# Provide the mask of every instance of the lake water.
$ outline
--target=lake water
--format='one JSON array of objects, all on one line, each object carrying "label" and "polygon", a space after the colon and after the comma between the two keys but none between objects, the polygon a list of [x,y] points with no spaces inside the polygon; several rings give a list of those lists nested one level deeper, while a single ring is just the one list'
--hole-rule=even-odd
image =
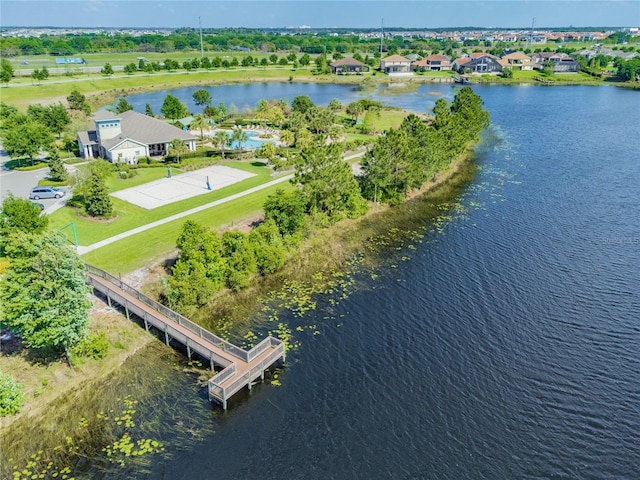
[{"label": "lake water", "polygon": [[[147,476],[136,470],[109,469],[103,478],[139,478],[434,479],[638,479],[640,474],[640,131],[640,92],[609,87],[473,86],[490,112],[492,125],[476,155],[478,170],[452,207],[444,208],[437,224],[415,223],[413,234],[391,233],[404,239],[402,246],[383,248],[380,256],[387,258],[373,271],[364,268],[352,275],[354,283],[349,294],[318,297],[318,308],[301,318],[282,314],[300,346],[289,354],[277,386],[265,383],[231,401],[229,410],[191,407],[195,399],[206,405],[206,393],[188,374],[172,374],[184,387],[158,390],[155,401],[172,405],[155,413],[153,399],[145,403],[147,421],[172,426],[187,417],[200,433],[187,443],[175,440],[168,428],[164,436],[170,457],[156,457]],[[303,93],[322,105],[335,97],[346,103],[361,94],[347,85],[284,84],[211,86],[213,99],[253,106],[259,98],[290,98]],[[425,85],[408,94],[370,93],[384,102],[423,112],[441,95],[452,99],[454,85]],[[128,98],[140,111],[146,102],[161,102],[165,91]],[[195,88],[172,91],[185,102]]]}]

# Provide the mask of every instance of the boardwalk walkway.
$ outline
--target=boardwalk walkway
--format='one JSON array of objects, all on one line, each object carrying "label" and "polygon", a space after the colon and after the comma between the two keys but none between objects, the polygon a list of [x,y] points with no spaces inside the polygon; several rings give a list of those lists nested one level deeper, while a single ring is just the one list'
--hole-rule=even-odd
[{"label": "boardwalk walkway", "polygon": [[163,332],[167,345],[172,341],[177,341],[186,347],[189,359],[193,351],[209,360],[212,370],[216,365],[224,368],[208,381],[209,400],[219,402],[225,410],[228,399],[246,386],[251,390],[252,384],[259,377],[263,380],[265,370],[280,359],[285,360],[285,349],[282,341],[270,336],[248,351],[224,340],[184,317],[141,293],[103,270],[87,265],[87,281],[93,288],[106,296],[109,306],[113,301],[124,307],[127,318],[134,314],[142,319],[147,330],[152,326]]}]

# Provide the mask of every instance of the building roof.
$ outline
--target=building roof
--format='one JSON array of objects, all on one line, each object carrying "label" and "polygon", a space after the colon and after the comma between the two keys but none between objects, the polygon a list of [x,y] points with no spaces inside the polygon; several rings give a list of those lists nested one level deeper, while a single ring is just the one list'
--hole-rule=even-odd
[{"label": "building roof", "polygon": [[330,64],[331,67],[350,66],[362,66],[366,65],[362,62],[350,57],[345,57],[347,58],[340,59],[335,61]]},{"label": "building roof", "polygon": [[518,51],[507,54],[501,57],[502,59],[515,60],[531,60],[529,56],[528,56],[522,52]]},{"label": "building roof", "polygon": [[175,139],[186,140],[192,140],[197,138],[187,132],[152,117],[131,110],[115,116],[121,120],[121,134],[111,139],[103,141],[102,145],[109,150],[123,141],[128,138],[135,142],[139,142],[147,145],[170,142]]},{"label": "building roof", "polygon": [[87,145],[94,145],[98,144],[98,140],[96,131],[94,130],[92,131],[84,131],[78,132],[78,137],[81,143],[86,146]]},{"label": "building roof", "polygon": [[113,112],[106,110],[100,110],[95,113],[93,117],[94,121],[98,121],[115,120],[119,118],[119,115]]},{"label": "building roof", "polygon": [[492,57],[492,55],[488,53],[484,52],[472,52],[470,55],[471,59],[475,59],[483,57]]},{"label": "building roof", "polygon": [[410,60],[402,56],[398,55],[392,55],[380,60],[383,62],[403,62],[410,63]]},{"label": "building roof", "polygon": [[455,60],[456,63],[461,66],[466,64],[472,61],[473,60],[469,57],[460,57]]},{"label": "building roof", "polygon": [[442,61],[442,62],[451,60],[449,58],[449,57],[443,55],[437,54],[433,54],[424,58],[423,60],[434,61]]}]

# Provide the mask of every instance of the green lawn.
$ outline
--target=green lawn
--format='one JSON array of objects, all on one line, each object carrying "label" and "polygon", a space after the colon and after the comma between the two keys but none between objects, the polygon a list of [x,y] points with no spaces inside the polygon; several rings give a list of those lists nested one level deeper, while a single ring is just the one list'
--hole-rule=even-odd
[{"label": "green lawn", "polygon": [[[137,175],[133,177],[125,179],[121,178],[115,173],[106,180],[106,186],[110,192],[115,192],[147,183],[167,177],[168,169],[166,166],[159,166],[157,167],[136,169]],[[183,171],[171,166],[171,172],[173,176],[184,172]],[[83,165],[82,167],[89,167]]]},{"label": "green lawn", "polygon": [[[86,246],[126,231],[223,198],[262,184],[272,180],[270,169],[263,166],[256,166],[249,163],[233,161],[228,161],[221,164],[255,173],[256,176],[242,181],[219,190],[215,190],[204,194],[150,210],[146,210],[119,199],[112,197],[116,219],[109,221],[100,221],[81,216],[76,209],[68,207],[63,208],[51,214],[49,218],[49,225],[51,229],[59,229],[73,222],[75,226],[78,238],[78,244]],[[162,169],[149,169],[157,170],[154,174],[162,178]],[[134,184],[127,184],[117,189],[127,188]],[[117,179],[109,179],[110,183],[116,183]]]},{"label": "green lawn", "polygon": [[380,117],[375,119],[374,124],[374,128],[378,131],[382,131],[391,129],[395,129],[399,127],[404,119],[409,115],[409,112],[403,110],[391,109],[383,109],[380,113]]},{"label": "green lawn", "polygon": [[175,243],[184,222],[189,219],[214,228],[226,225],[232,226],[236,222],[251,218],[261,213],[266,196],[274,193],[278,188],[283,189],[290,188],[289,183],[284,182],[235,200],[174,221],[124,239],[83,255],[83,260],[88,263],[104,269],[115,275],[124,274],[153,263],[169,256],[175,249]]}]

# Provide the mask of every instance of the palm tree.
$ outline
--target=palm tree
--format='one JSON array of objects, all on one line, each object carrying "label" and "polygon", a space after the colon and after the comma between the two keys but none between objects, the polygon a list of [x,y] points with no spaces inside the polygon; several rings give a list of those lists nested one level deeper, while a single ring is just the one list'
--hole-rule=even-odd
[{"label": "palm tree", "polygon": [[225,147],[229,142],[230,139],[228,133],[224,131],[217,131],[214,135],[212,139],[213,143],[221,148],[222,158],[224,161],[225,157]]},{"label": "palm tree", "polygon": [[187,152],[189,148],[185,144],[183,140],[178,139],[174,139],[169,143],[168,150],[169,155],[175,155],[179,164],[180,161],[180,155]]},{"label": "palm tree", "polygon": [[231,139],[233,142],[237,142],[237,147],[240,157],[240,153],[242,149],[242,143],[247,141],[248,139],[248,135],[245,130],[240,127],[233,131],[232,136],[231,134]]},{"label": "palm tree", "polygon": [[201,141],[204,137],[203,131],[206,127],[207,129],[208,124],[206,120],[202,114],[196,114],[190,126],[193,128],[201,130],[200,131],[200,135]]}]

